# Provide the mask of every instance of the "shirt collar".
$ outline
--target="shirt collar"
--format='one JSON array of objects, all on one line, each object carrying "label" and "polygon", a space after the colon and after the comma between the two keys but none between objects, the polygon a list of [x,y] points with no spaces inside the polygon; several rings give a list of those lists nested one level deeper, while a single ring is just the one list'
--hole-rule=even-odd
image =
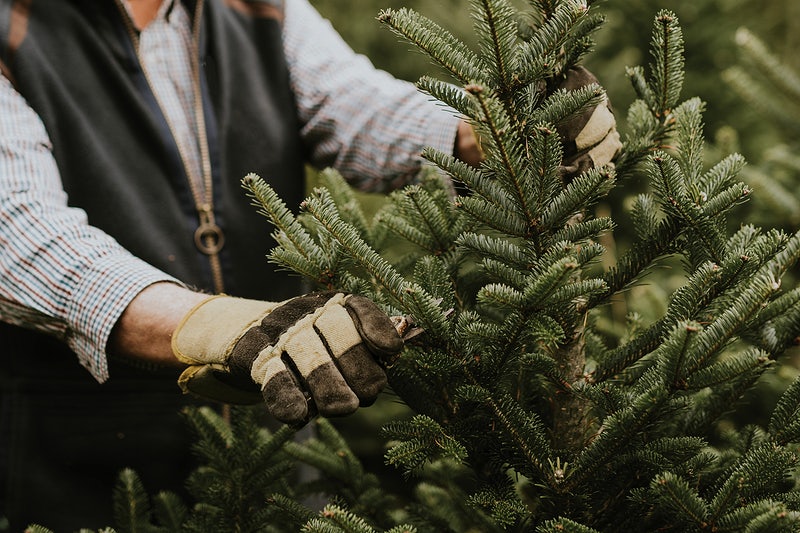
[{"label": "shirt collar", "polygon": [[[174,5],[177,0],[162,0],[161,4],[154,20],[161,20],[168,19]],[[122,3],[127,12],[129,16],[133,19],[132,12],[130,4],[131,0],[122,0]]]}]

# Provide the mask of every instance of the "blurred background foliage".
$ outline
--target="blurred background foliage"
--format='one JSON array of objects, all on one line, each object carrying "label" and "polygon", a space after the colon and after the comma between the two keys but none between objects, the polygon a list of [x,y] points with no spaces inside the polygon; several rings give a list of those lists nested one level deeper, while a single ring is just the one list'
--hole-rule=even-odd
[{"label": "blurred background foliage", "polygon": [[[749,163],[742,177],[755,189],[752,200],[741,206],[738,221],[793,232],[800,228],[800,155],[800,40],[800,2],[796,0],[771,0],[765,3],[748,0],[598,0],[592,4],[606,16],[606,24],[595,34],[596,48],[585,60],[585,65],[598,76],[614,105],[621,134],[627,133],[625,114],[635,95],[626,75],[626,67],[649,66],[651,58],[646,56],[654,16],[663,7],[676,13],[685,34],[686,75],[682,100],[696,95],[706,103],[705,128],[708,161],[716,161],[726,154],[739,151]],[[361,0],[349,4],[339,0],[310,0],[357,52],[365,54],[376,66],[406,80],[415,81],[424,73],[440,77],[444,74],[375,20],[381,9],[409,7],[430,18],[473,46],[469,0]],[[663,264],[616,305],[612,305],[599,320],[605,321],[610,335],[623,337],[663,315],[670,293],[685,281],[680,265]],[[627,204],[639,191],[636,183],[624,183],[599,209],[616,220],[618,228],[603,243],[612,255],[625,248],[630,227],[626,222]],[[751,395],[749,414],[755,422],[771,410],[777,394],[799,373],[800,355],[788,355],[796,364],[781,365],[779,373],[767,376],[760,388]],[[384,395],[383,408],[363,410],[360,415],[338,422],[347,434],[364,437],[364,447],[375,446],[370,432],[363,429],[400,414],[403,408]],[[765,60],[744,47],[743,36],[755,37],[770,54],[772,72],[765,68]],[[784,280],[787,287],[796,285],[797,271]],[[511,0],[520,8],[536,2],[529,0]],[[378,204],[381,198],[365,196],[365,202]]]}]

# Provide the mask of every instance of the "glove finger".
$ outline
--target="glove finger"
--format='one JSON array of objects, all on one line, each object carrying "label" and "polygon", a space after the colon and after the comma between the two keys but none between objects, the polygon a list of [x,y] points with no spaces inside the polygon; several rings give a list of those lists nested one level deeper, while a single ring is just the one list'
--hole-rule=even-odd
[{"label": "glove finger", "polygon": [[362,336],[356,328],[351,316],[346,309],[340,306],[333,306],[320,316],[315,323],[315,327],[324,340],[338,369],[352,390],[358,397],[362,406],[371,405],[388,383],[386,375],[362,341]]},{"label": "glove finger", "polygon": [[611,163],[616,154],[622,147],[620,140],[620,136],[617,130],[615,129],[609,132],[601,142],[589,150],[588,154],[595,166],[602,166]]},{"label": "glove finger", "polygon": [[368,349],[377,357],[380,363],[387,364],[394,360],[396,355],[403,350],[403,341],[388,316],[372,301],[362,296],[356,295],[350,295],[346,301],[345,306],[352,319],[354,325]]},{"label": "glove finger", "polygon": [[604,104],[597,105],[575,138],[575,147],[578,152],[597,144],[604,139],[615,126],[616,123],[613,115],[608,106]]},{"label": "glove finger", "polygon": [[303,424],[310,418],[308,402],[299,383],[280,357],[264,358],[264,364],[253,370],[253,376],[258,375],[264,384],[262,388],[262,395],[268,411],[278,420],[292,425]]},{"label": "glove finger", "polygon": [[301,376],[320,414],[324,416],[339,416],[352,413],[359,407],[359,400],[357,396],[349,386],[332,359],[325,345],[317,332],[312,328],[306,328],[298,331],[285,342],[284,349],[288,357],[297,370],[297,374]]}]

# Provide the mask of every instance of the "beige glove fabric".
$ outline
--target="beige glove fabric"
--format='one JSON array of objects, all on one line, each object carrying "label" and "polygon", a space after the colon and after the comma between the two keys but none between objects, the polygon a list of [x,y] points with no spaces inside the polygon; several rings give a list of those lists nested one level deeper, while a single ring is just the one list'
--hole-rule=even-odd
[{"label": "beige glove fabric", "polygon": [[230,403],[253,403],[257,397],[263,398],[269,411],[279,420],[292,424],[302,424],[317,412],[325,417],[352,413],[361,405],[370,405],[386,385],[387,379],[381,365],[389,362],[402,350],[403,342],[386,314],[368,298],[341,293],[315,293],[279,303],[266,302],[223,296],[209,298],[189,312],[173,334],[172,345],[175,356],[189,366],[178,381],[183,390]]},{"label": "beige glove fabric", "polygon": [[[558,126],[558,131],[561,137],[564,150],[563,162],[560,170],[563,180],[569,181],[579,174],[592,168],[610,164],[622,146],[613,113],[609,102],[606,97],[600,104],[583,112]],[[558,89],[571,90],[599,83],[596,77],[584,67],[578,66],[567,71],[565,78],[559,85]]]}]

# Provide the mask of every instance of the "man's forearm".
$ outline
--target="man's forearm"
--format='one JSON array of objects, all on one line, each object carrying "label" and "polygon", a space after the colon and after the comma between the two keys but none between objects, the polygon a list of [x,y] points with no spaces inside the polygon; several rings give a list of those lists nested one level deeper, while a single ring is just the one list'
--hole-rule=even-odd
[{"label": "man's forearm", "polygon": [[138,294],[131,302],[123,313],[115,326],[108,343],[109,352],[123,357],[139,359],[162,366],[181,366],[180,362],[174,357],[171,347],[172,334],[183,317],[200,302],[211,296],[195,292],[170,282],[163,282],[151,285]]}]

